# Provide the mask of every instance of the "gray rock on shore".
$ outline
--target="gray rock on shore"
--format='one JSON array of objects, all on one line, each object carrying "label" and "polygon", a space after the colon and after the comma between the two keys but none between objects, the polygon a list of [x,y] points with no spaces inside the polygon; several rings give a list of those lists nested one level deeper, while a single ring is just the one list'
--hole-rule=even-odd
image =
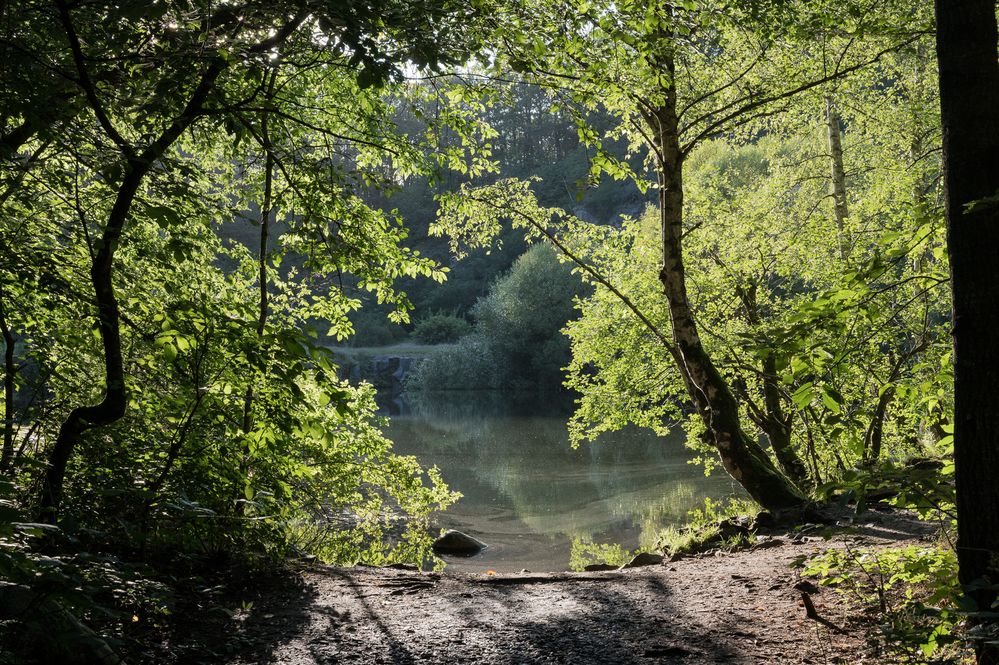
[{"label": "gray rock on shore", "polygon": [[448,530],[434,541],[432,548],[437,555],[474,556],[488,546],[485,543],[465,533],[455,530]]}]

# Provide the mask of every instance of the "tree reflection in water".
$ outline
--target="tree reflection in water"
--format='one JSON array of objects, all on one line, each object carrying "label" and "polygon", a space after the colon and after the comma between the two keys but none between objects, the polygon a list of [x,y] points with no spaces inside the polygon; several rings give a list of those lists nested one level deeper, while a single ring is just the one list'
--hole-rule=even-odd
[{"label": "tree reflection in water", "polygon": [[510,571],[525,568],[535,571],[568,569],[572,541],[618,543],[629,549],[651,547],[663,526],[680,524],[690,509],[700,506],[705,497],[717,498],[740,493],[739,488],[722,472],[705,477],[701,468],[690,464],[681,430],[666,439],[636,428],[608,434],[575,450],[570,447],[565,426],[572,400],[480,392],[454,392],[395,397],[395,410],[386,434],[395,442],[397,452],[415,455],[425,465],[437,465],[451,488],[462,492],[463,498],[438,519],[442,527],[461,529],[486,541],[491,547],[470,560],[447,560],[452,569]]}]

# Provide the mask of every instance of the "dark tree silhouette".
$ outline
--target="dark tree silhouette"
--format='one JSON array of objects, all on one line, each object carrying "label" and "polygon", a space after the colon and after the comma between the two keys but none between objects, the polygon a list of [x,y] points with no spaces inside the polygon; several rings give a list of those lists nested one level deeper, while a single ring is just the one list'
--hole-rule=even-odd
[{"label": "dark tree silhouette", "polygon": [[[995,479],[999,461],[999,346],[995,343],[999,324],[999,157],[999,61],[997,57],[996,5],[994,0],[936,0],[937,48],[939,63],[944,157],[945,197],[952,280],[955,360],[955,410],[954,429],[957,501],[959,528],[957,547],[962,585],[969,585],[984,580],[994,587],[968,589],[981,610],[988,610],[996,600],[995,584],[999,582],[999,482]],[[977,647],[979,663],[999,663],[999,646],[982,644]]]}]

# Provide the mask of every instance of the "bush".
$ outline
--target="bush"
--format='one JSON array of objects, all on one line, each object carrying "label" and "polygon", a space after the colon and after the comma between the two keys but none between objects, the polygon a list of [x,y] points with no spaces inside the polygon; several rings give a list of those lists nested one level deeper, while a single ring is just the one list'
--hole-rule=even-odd
[{"label": "bush", "polygon": [[425,360],[409,382],[410,389],[419,390],[558,388],[562,382],[562,368],[568,364],[570,357],[569,341],[560,331],[574,315],[574,300],[585,291],[582,282],[567,265],[560,263],[554,250],[547,245],[535,245],[517,259],[509,272],[495,282],[487,295],[479,300],[472,311],[476,321],[473,334],[454,346],[441,350]]},{"label": "bush", "polygon": [[460,339],[455,345],[438,347],[422,360],[406,378],[407,389],[417,391],[456,390],[487,390],[500,388],[503,375],[500,364],[492,349],[480,335],[474,333]]},{"label": "bush", "polygon": [[911,545],[903,548],[832,549],[810,557],[799,557],[795,564],[803,569],[800,574],[817,578],[820,585],[831,587],[863,608],[866,615],[874,617],[877,629],[869,632],[868,639],[878,651],[890,654],[903,662],[965,662],[967,644],[962,643],[960,629],[964,614],[961,610],[956,555],[949,547]]},{"label": "bush", "polygon": [[389,346],[400,342],[406,338],[406,331],[402,326],[389,320],[388,316],[389,308],[382,306],[369,305],[350,315],[356,333],[348,341],[348,346],[361,347],[374,347]]},{"label": "bush", "polygon": [[426,344],[442,344],[456,342],[471,331],[471,326],[465,318],[455,314],[435,313],[418,320],[414,327],[413,336],[420,341]]},{"label": "bush", "polygon": [[619,567],[629,562],[637,552],[633,553],[618,543],[595,543],[583,538],[575,537],[572,542],[570,553],[570,569],[577,572],[584,571],[587,566],[601,564]]},{"label": "bush", "polygon": [[714,549],[725,551],[735,550],[752,543],[756,535],[748,528],[743,526],[744,521],[747,525],[759,513],[759,506],[750,500],[736,497],[729,497],[726,502],[716,501],[706,498],[702,507],[691,510],[688,514],[688,522],[680,528],[670,526],[661,532],[655,549],[661,550],[668,556],[700,553]]}]

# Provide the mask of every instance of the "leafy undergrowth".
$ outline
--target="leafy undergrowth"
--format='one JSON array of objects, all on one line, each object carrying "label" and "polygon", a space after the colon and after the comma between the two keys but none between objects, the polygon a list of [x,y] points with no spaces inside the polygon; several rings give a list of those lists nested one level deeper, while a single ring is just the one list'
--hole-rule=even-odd
[{"label": "leafy undergrowth", "polygon": [[753,521],[760,511],[759,506],[751,501],[739,498],[731,498],[723,502],[716,502],[707,497],[702,508],[693,509],[688,515],[688,522],[679,528],[671,526],[662,531],[655,548],[670,557],[702,553],[712,550],[730,551],[751,545],[755,542],[755,534],[752,529]]},{"label": "leafy undergrowth", "polygon": [[877,654],[896,662],[931,663],[957,663],[968,656],[966,645],[960,637],[966,613],[962,611],[957,576],[957,560],[954,551],[946,545],[909,545],[898,549],[830,549],[815,556],[799,558],[796,562],[804,576],[815,577],[820,585],[831,587],[857,605],[863,614],[877,629],[868,633],[868,640]]},{"label": "leafy undergrowth", "polygon": [[651,548],[642,548],[632,551],[617,543],[595,543],[577,537],[572,543],[570,558],[570,570],[581,571],[593,566],[610,566],[619,567],[627,563],[637,554],[647,551],[658,553],[670,558],[714,551],[728,552],[750,546],[756,542],[755,534],[752,529],[753,523],[760,510],[758,505],[747,499],[731,497],[721,502],[706,498],[702,507],[691,510],[687,517],[688,521],[680,527],[668,526],[659,534]]},{"label": "leafy undergrowth", "polygon": [[571,544],[569,568],[577,572],[586,570],[588,566],[601,565],[619,567],[627,563],[637,552],[633,552],[617,543],[595,543],[576,537]]},{"label": "leafy undergrowth", "polygon": [[144,539],[137,536],[139,524],[122,523],[119,530],[87,528],[68,518],[56,526],[31,521],[31,514],[15,499],[22,489],[0,480],[0,665],[40,663],[89,664],[201,662],[202,657],[213,658],[241,646],[226,638],[213,645],[191,638],[195,626],[204,622],[223,624],[241,609],[226,599],[226,593],[256,581],[284,578],[294,561],[303,555],[329,563],[359,563],[388,564],[401,561],[435,561],[430,550],[431,540],[423,519],[389,516],[365,521],[355,517],[349,524],[319,514],[305,526],[298,520],[254,534],[249,525],[265,526],[262,520],[228,521],[204,508],[188,505],[165,534],[151,530]]}]

